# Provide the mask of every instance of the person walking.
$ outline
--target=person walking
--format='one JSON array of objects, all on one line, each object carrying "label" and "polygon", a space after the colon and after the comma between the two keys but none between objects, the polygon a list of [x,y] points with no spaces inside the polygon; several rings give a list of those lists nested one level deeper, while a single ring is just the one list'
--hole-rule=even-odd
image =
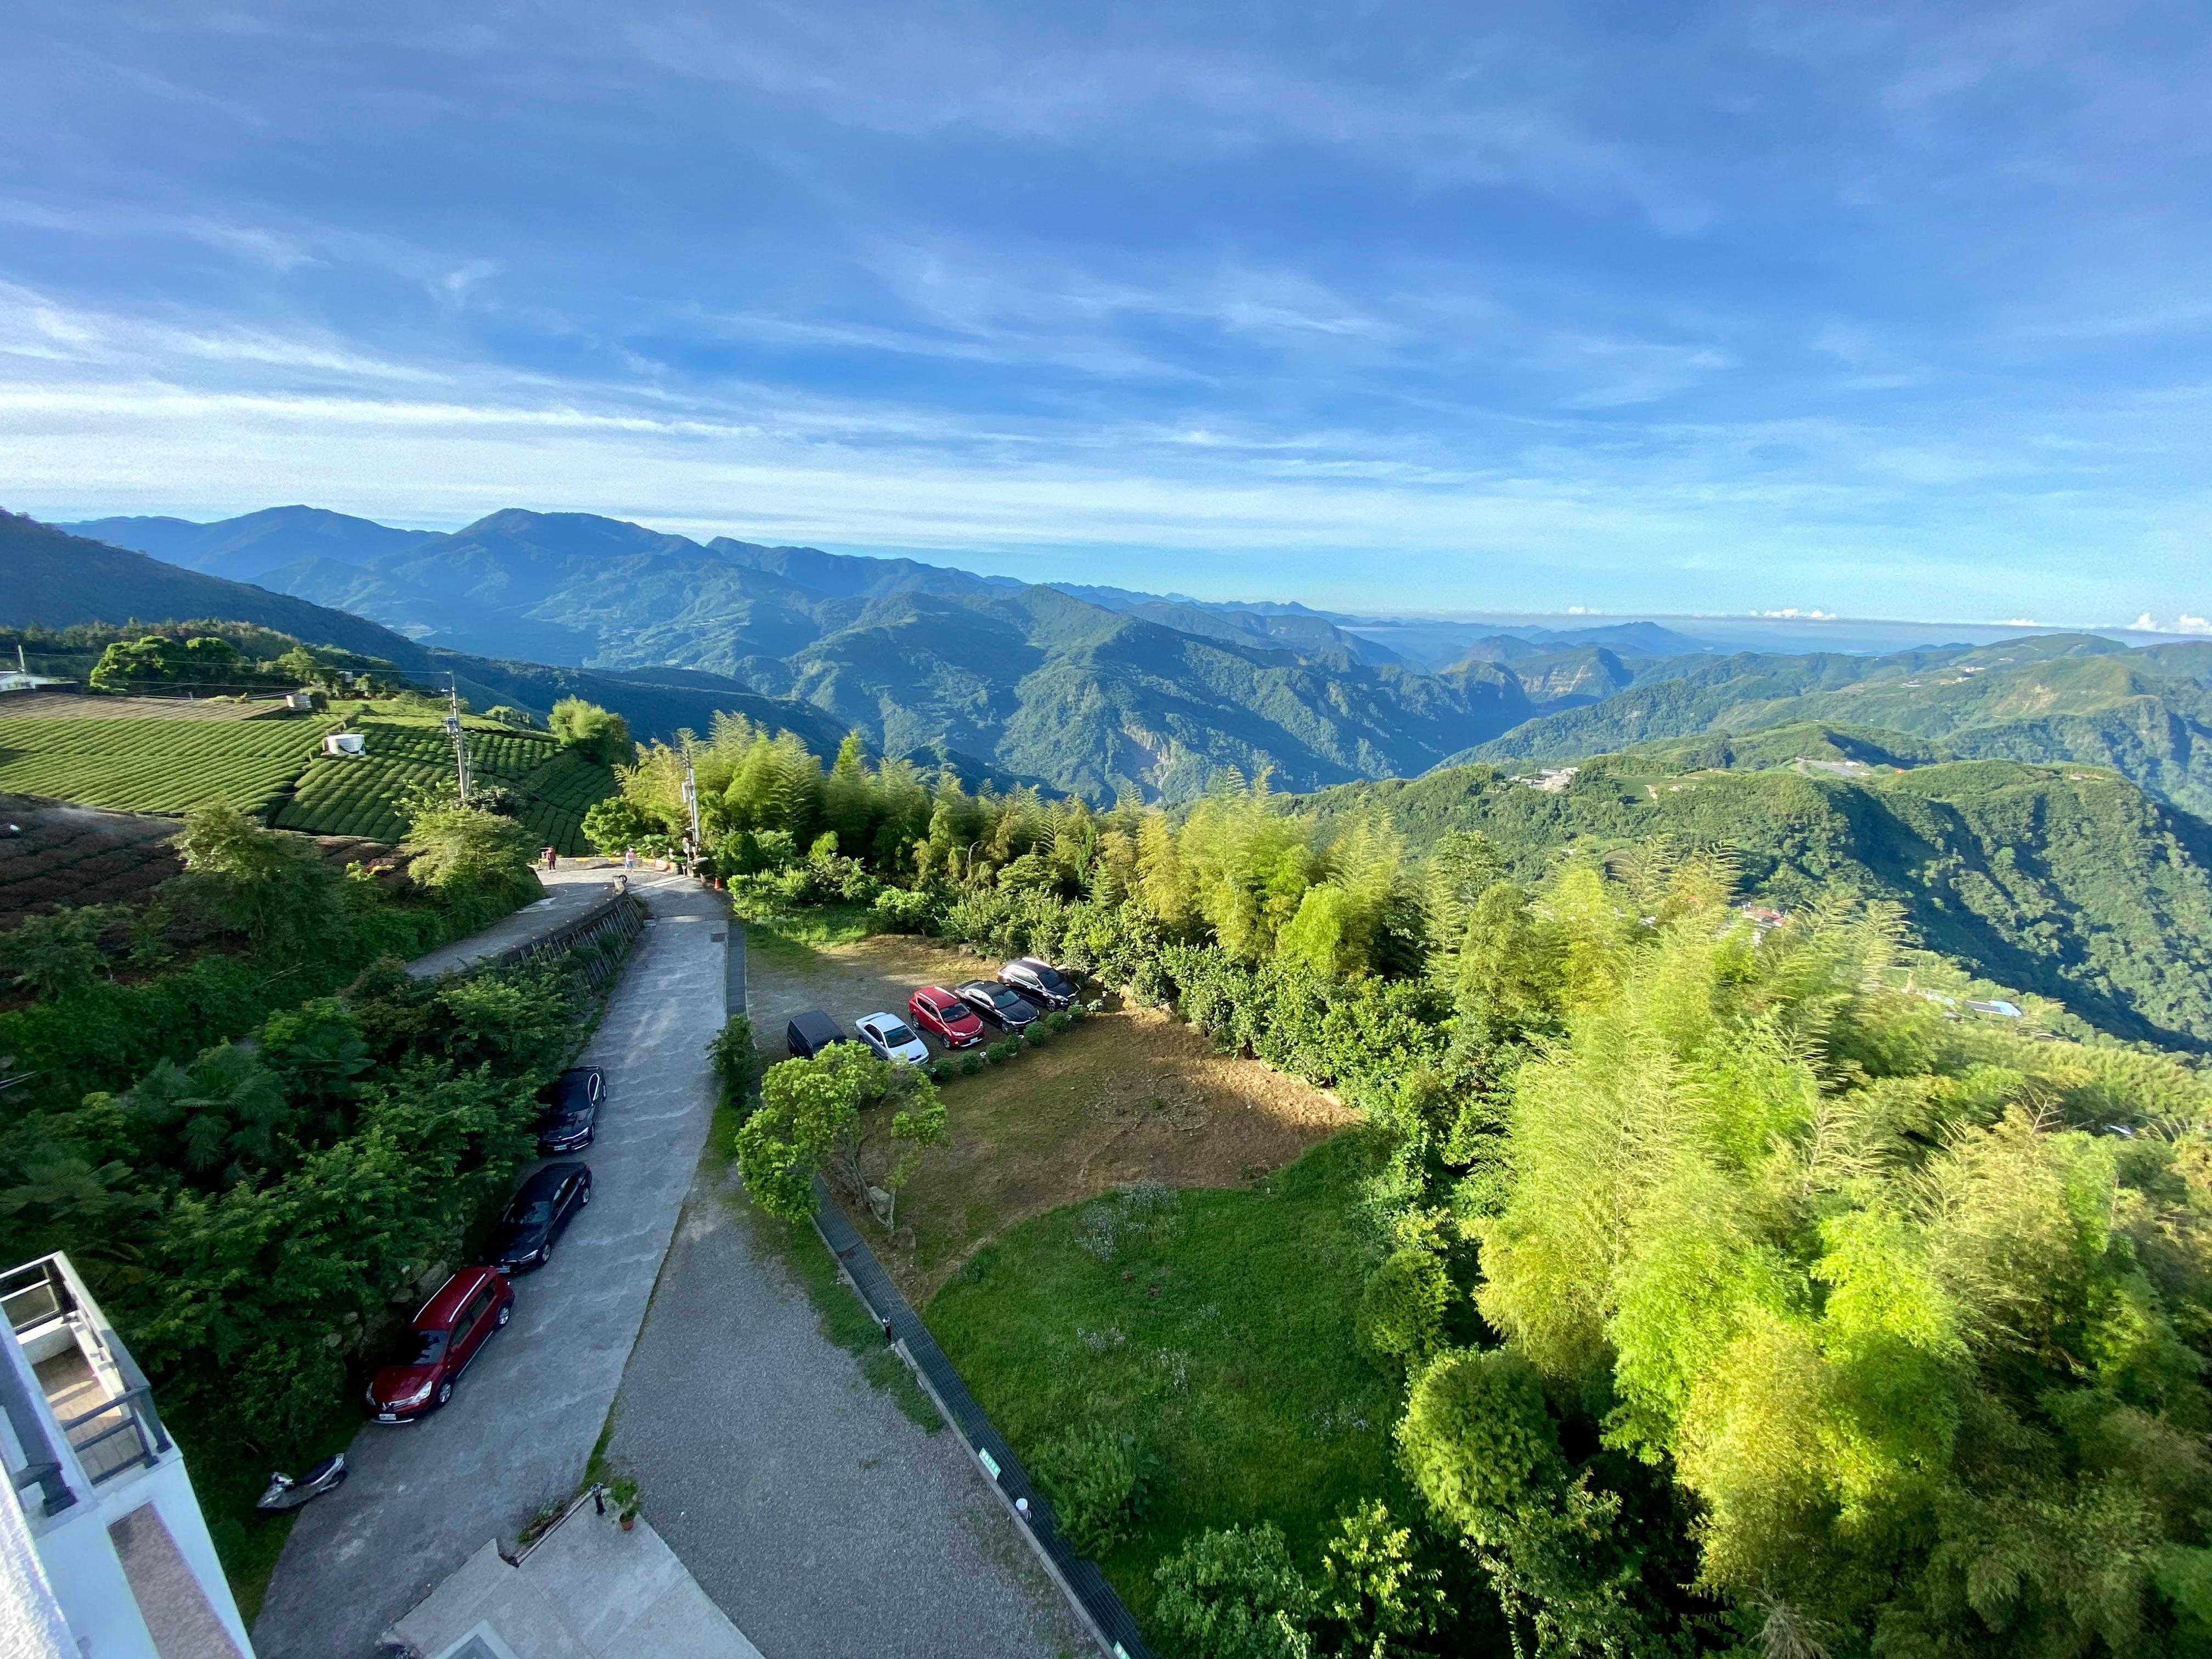
[{"label": "person walking", "polygon": [[626,872],[635,870],[638,862],[635,848],[633,847],[625,848],[623,858],[623,867]]}]

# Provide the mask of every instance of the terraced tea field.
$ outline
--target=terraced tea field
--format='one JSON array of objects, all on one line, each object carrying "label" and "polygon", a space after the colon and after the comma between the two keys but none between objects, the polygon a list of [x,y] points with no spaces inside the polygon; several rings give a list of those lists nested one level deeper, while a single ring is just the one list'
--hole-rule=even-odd
[{"label": "terraced tea field", "polygon": [[[365,738],[367,754],[354,759],[321,757],[320,737],[342,724],[338,715],[264,713],[228,718],[194,717],[206,704],[124,708],[110,717],[0,716],[0,792],[172,817],[218,799],[266,817],[276,827],[316,835],[396,842],[406,833],[400,802],[410,790],[452,775],[450,743],[435,717],[381,713],[356,717],[349,726]],[[475,777],[510,787],[523,798],[522,821],[535,838],[570,855],[588,850],[580,830],[584,811],[617,787],[611,769],[561,748],[551,738],[471,719],[468,728]],[[94,698],[70,701],[99,708]]]},{"label": "terraced tea field", "polygon": [[[323,835],[357,836],[396,842],[405,832],[398,805],[407,792],[450,775],[453,762],[449,740],[434,720],[374,717],[356,718],[350,728],[363,735],[367,753],[357,758],[315,758],[274,820],[277,827]],[[584,811],[617,787],[610,769],[560,749],[551,738],[471,721],[468,726],[473,771],[478,781],[512,787],[525,799],[522,821],[536,838],[568,854],[588,850],[580,830]]]},{"label": "terraced tea field", "polygon": [[0,716],[0,790],[118,810],[174,815],[214,801],[227,800],[247,811],[263,811],[299,777],[319,750],[321,734],[337,722],[327,715],[265,714],[241,720],[197,720],[155,717],[43,719]]}]

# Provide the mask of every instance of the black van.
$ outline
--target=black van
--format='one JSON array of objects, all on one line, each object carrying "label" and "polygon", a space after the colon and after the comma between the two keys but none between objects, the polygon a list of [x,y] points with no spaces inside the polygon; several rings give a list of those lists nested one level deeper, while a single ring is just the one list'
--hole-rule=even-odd
[{"label": "black van", "polygon": [[798,1014],[789,1021],[787,1030],[787,1042],[790,1054],[795,1058],[811,1058],[832,1042],[854,1040],[827,1015],[820,1011],[808,1011]]}]

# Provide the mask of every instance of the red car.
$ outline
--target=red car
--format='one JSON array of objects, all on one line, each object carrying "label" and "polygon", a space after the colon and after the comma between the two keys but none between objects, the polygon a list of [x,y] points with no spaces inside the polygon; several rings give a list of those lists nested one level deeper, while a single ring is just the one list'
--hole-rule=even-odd
[{"label": "red car", "polygon": [[377,1422],[391,1424],[414,1421],[449,1401],[456,1382],[495,1332],[509,1322],[515,1300],[507,1278],[489,1267],[465,1267],[448,1279],[415,1316],[408,1340],[407,1359],[378,1370],[366,1396]]},{"label": "red car", "polygon": [[982,1042],[988,1033],[975,1012],[956,994],[941,987],[927,986],[915,992],[908,1003],[910,1018],[916,1028],[939,1038],[947,1048],[957,1049]]}]

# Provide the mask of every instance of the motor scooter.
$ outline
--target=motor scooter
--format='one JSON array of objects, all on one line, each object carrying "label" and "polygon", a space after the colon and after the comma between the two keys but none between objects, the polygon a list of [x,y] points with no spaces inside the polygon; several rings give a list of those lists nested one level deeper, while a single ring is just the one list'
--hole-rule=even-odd
[{"label": "motor scooter", "polygon": [[257,1503],[258,1510],[281,1513],[295,1510],[343,1483],[349,1472],[344,1455],[339,1452],[320,1461],[296,1480],[281,1472],[272,1474],[269,1486]]}]

